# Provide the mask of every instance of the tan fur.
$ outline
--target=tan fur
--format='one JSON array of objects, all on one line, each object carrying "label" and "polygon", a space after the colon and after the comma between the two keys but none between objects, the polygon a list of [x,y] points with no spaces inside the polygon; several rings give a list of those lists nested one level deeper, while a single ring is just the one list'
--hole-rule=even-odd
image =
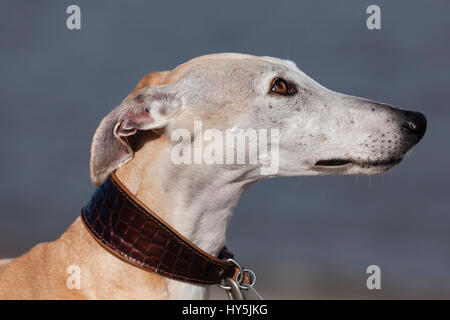
[{"label": "tan fur", "polygon": [[[57,240],[53,242],[38,244],[28,253],[12,261],[3,272],[0,277],[0,299],[127,299],[147,297],[154,299],[166,299],[164,279],[158,275],[141,270],[123,262],[103,249],[88,233],[78,217],[71,227]],[[65,285],[69,275],[66,269],[71,265],[78,265],[81,271],[81,290],[70,289]],[[108,283],[102,280],[108,278]],[[145,292],[147,286],[149,292]],[[155,291],[161,294],[155,295]]]},{"label": "tan fur", "polygon": [[[169,299],[167,284],[167,279],[159,275],[142,270],[122,261],[105,250],[92,238],[83,225],[80,218],[77,218],[70,228],[58,239],[52,242],[38,244],[25,254],[13,260],[8,265],[0,265],[0,300],[5,299]],[[169,149],[169,144],[165,137],[149,133],[142,134],[136,141],[137,149],[132,160],[115,172],[120,180],[145,204],[150,207],[170,224],[170,218],[166,213],[168,206],[164,201],[163,193],[153,182],[158,174],[159,156]],[[191,65],[198,63],[202,60],[197,58],[176,68],[172,71],[152,72],[139,81],[134,91],[124,99],[132,97],[140,90],[146,87],[170,83],[177,80]],[[81,290],[68,288],[66,283],[70,275],[66,270],[71,264],[79,267],[81,271]]]},{"label": "tan fur", "polygon": [[160,159],[164,152],[169,150],[170,146],[165,136],[161,135],[156,135],[150,132],[143,133],[139,138],[137,150],[134,155],[134,159],[116,171],[117,177],[143,202],[151,205],[151,209],[161,217],[166,220],[171,220],[167,215],[166,209],[168,205],[164,196],[163,190],[158,189],[157,182],[157,172],[163,159]]},{"label": "tan fur", "polygon": [[8,265],[12,260],[13,259],[0,259],[0,274],[5,270]]},{"label": "tan fur", "polygon": [[[81,219],[77,218],[73,224],[60,238],[53,242],[38,244],[27,253],[13,260],[9,264],[0,266],[0,299],[165,299],[169,299],[165,278],[153,273],[141,270],[122,261],[103,249],[88,233],[82,224]],[[148,150],[161,150],[166,143],[165,138],[161,136],[156,139],[144,139],[147,146],[142,146],[136,152],[133,160],[117,171],[117,175],[128,188],[136,193],[139,199],[151,207],[163,217],[165,216],[163,209],[163,198],[158,196],[151,183],[139,183],[144,180],[142,176],[143,167],[153,167],[157,169],[157,153]],[[144,77],[137,85],[135,89],[126,99],[135,95],[137,91],[145,87],[157,85],[170,73],[166,72],[153,72]],[[76,265],[80,267],[81,273],[81,289],[67,289],[66,282],[70,275],[66,269],[71,265]],[[180,73],[179,69],[168,79],[164,79],[165,84],[176,80]],[[107,284],[101,279],[108,279]]]},{"label": "tan fur", "polygon": [[163,71],[161,72],[152,72],[147,75],[139,81],[135,88],[133,92],[128,95],[125,99],[126,100],[136,95],[138,91],[144,88],[162,84],[163,81],[165,76],[168,72],[169,71]]},{"label": "tan fur", "polygon": [[[170,279],[137,268],[112,255],[95,241],[77,218],[70,228],[56,241],[39,244],[26,254],[4,265],[0,264],[0,299],[150,299],[207,298],[207,288]],[[115,172],[122,183],[146,205],[184,236],[210,254],[217,254],[225,242],[226,227],[234,206],[245,189],[261,177],[251,169],[214,171],[214,167],[185,166],[190,170],[181,171],[180,167],[174,168],[170,160],[171,142],[165,133],[157,129],[153,131],[138,132],[130,138],[135,156],[131,159],[127,158]],[[244,59],[271,61],[275,58],[258,57],[236,54],[218,54],[196,58],[175,68],[171,71],[153,72],[144,77],[137,85],[135,89],[125,100],[134,96],[141,90],[148,87],[175,83],[194,66],[212,66],[210,74],[215,77],[217,68],[222,68],[222,76],[214,88],[219,91],[223,88],[225,94],[204,102],[204,92],[199,92],[200,100],[193,100],[197,108],[189,107],[177,109],[177,117],[171,118],[170,127],[189,128],[195,119],[204,120],[205,127],[233,128],[234,120],[245,119],[245,108],[249,105],[248,88],[242,86],[238,78],[244,67],[253,68],[255,64],[244,63]],[[385,123],[383,119],[389,113],[396,117],[394,109],[362,99],[335,93],[321,86],[297,70],[295,74],[302,83],[305,91],[318,96],[314,110],[323,109],[324,101],[334,101],[335,117],[345,124],[347,120],[341,111],[341,106],[348,105],[353,115],[365,120],[368,114],[375,120]],[[281,175],[289,176],[296,175],[335,174],[334,171],[314,171],[302,165],[319,161],[313,157],[315,151],[329,148],[317,148],[317,141],[311,139],[311,149],[300,149],[306,156],[301,162],[297,158],[297,147],[304,144],[290,143],[286,145],[296,147],[289,152],[296,155],[284,160],[289,164]],[[391,168],[386,166],[376,171],[373,167],[366,169],[355,163],[339,174],[378,174]],[[66,284],[71,275],[67,273],[68,266],[79,266],[81,273],[80,289],[70,289]],[[296,122],[307,121],[295,112],[294,120],[285,121],[288,131],[303,127]],[[269,83],[267,78],[267,84],[258,86],[260,92],[267,92]],[[228,81],[228,72],[236,72],[235,81]],[[327,119],[319,113],[315,117],[316,121]],[[292,62],[285,61],[284,66],[296,67]],[[270,104],[264,110],[279,110]],[[401,156],[412,147],[411,143],[402,151]],[[270,121],[259,114],[258,121]],[[230,58],[226,63],[212,60]],[[380,109],[378,113],[368,111],[374,107]],[[285,137],[296,138],[295,134],[284,134]],[[272,103],[285,104],[270,98]],[[363,153],[373,154],[361,147]],[[378,126],[371,129],[378,133]],[[345,128],[354,128],[353,123]],[[253,115],[262,109],[255,109]],[[110,148],[104,154],[110,154]],[[359,135],[359,130],[352,130]],[[204,83],[207,91],[208,83]]]}]

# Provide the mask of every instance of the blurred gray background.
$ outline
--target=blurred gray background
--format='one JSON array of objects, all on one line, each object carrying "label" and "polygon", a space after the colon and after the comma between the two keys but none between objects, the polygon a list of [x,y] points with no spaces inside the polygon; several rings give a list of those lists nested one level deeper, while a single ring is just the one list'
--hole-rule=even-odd
[{"label": "blurred gray background", "polygon": [[[0,204],[0,257],[16,256],[25,252],[36,243],[56,239],[74,220],[94,189],[90,182],[88,164],[91,138],[100,120],[132,90],[140,78],[151,71],[170,69],[195,56],[217,52],[238,52],[287,58],[295,61],[301,70],[331,89],[384,102],[424,113],[428,119],[427,135],[401,165],[383,176],[371,177],[327,177],[274,179],[260,182],[245,193],[238,205],[229,230],[228,246],[243,264],[251,267],[258,275],[257,286],[266,298],[450,298],[450,208],[449,204],[450,70],[450,1],[368,1],[364,0],[330,1],[317,0],[289,1],[4,1],[0,5]],[[66,9],[71,3],[81,6],[82,31],[69,31],[66,27]],[[372,263],[382,267],[381,290],[369,291],[366,287],[366,267]],[[366,28],[366,9],[371,3],[381,6],[382,30],[372,31]],[[224,297],[220,291],[213,296]]]}]

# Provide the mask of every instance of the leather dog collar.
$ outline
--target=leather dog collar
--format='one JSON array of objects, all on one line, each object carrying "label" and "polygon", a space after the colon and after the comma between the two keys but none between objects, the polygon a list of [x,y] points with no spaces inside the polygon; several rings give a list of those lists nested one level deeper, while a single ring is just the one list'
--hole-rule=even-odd
[{"label": "leather dog collar", "polygon": [[92,236],[104,247],[110,252],[125,261],[144,270],[152,271],[170,278],[201,284],[218,284],[224,279],[234,277],[237,271],[234,263],[225,261],[233,256],[223,247],[217,258],[203,251],[188,240],[167,224],[133,195],[118,179],[113,172],[104,184],[97,188],[86,207],[82,208],[81,217],[84,224]]}]

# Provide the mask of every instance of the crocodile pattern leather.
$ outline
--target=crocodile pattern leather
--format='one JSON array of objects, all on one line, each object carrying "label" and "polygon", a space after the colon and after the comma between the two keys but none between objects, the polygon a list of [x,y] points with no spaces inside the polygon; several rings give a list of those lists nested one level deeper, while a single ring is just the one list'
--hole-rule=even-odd
[{"label": "crocodile pattern leather", "polygon": [[224,260],[232,256],[224,247],[218,256],[223,259],[215,258],[194,245],[174,230],[136,199],[117,179],[113,173],[104,184],[97,188],[87,206],[82,209],[81,216],[84,223],[91,234],[101,245],[120,258],[134,265],[170,278],[201,284],[218,284],[223,279],[233,277],[236,271],[234,264]]}]

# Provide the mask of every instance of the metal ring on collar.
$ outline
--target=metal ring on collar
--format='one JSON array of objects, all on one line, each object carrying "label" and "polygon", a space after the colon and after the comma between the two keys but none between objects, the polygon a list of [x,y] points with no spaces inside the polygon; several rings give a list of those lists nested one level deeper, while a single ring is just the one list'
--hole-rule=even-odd
[{"label": "metal ring on collar", "polygon": [[[255,284],[256,280],[256,275],[252,270],[248,269],[243,269],[243,273],[241,273],[239,272],[236,277],[237,283],[240,288],[243,289],[247,290],[248,288],[248,286],[252,286]],[[242,285],[245,278],[245,275],[242,278],[244,279],[240,280],[241,274],[246,274],[245,273],[249,274],[249,281],[247,285]]]},{"label": "metal ring on collar", "polygon": [[[238,262],[231,258],[230,258],[226,260],[228,261],[226,262],[230,262],[232,263],[237,267],[239,271],[238,270],[238,275],[241,274],[243,274],[244,270],[240,264]],[[231,290],[231,287],[223,284],[218,284],[218,286],[225,290]],[[239,283],[239,280],[237,275],[236,281],[240,288],[242,284],[244,278],[243,276]],[[225,278],[223,281],[226,280]]]}]

